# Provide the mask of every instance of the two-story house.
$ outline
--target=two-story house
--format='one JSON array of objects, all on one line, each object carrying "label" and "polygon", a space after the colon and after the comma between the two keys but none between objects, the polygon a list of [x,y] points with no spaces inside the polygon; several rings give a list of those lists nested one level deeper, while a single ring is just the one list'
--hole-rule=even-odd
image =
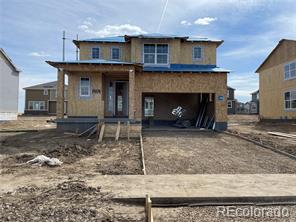
[{"label": "two-story house", "polygon": [[259,75],[260,106],[260,112],[259,110],[260,119],[296,119],[296,40],[292,40],[282,39],[263,62],[256,71]]},{"label": "two-story house", "polygon": [[[57,95],[56,91],[57,81],[52,81],[54,82],[49,82],[32,86],[26,87],[24,88],[25,92],[25,107],[24,114],[35,115],[55,115],[56,113],[56,103]],[[64,102],[64,112],[67,113],[67,85],[65,85]]]},{"label": "two-story house", "polygon": [[250,109],[250,114],[258,114],[259,112],[259,90],[257,90],[251,93]]},{"label": "two-story house", "polygon": [[19,85],[19,75],[20,71],[15,65],[9,57],[1,47],[0,49],[0,121],[5,120],[17,120],[18,110]]},{"label": "two-story house", "polygon": [[[141,129],[142,123],[152,118],[155,124],[169,124],[176,120],[171,111],[179,105],[186,109],[185,118],[191,120],[194,125],[200,110],[207,103],[204,114],[214,119],[216,129],[225,130],[227,126],[227,76],[228,70],[216,66],[216,51],[223,41],[204,38],[191,38],[187,36],[154,34],[146,34],[144,35],[131,35],[81,40],[73,40],[74,44],[80,49],[80,61],[46,61],[52,66],[58,69],[57,74],[58,78],[57,93],[57,125],[58,129],[81,130],[99,121],[110,122],[119,121],[128,121]],[[65,73],[68,77],[68,118],[63,120],[63,94]]]},{"label": "two-story house", "polygon": [[235,93],[235,89],[231,87],[227,86],[227,113],[230,114],[235,114],[236,112],[236,106]]}]

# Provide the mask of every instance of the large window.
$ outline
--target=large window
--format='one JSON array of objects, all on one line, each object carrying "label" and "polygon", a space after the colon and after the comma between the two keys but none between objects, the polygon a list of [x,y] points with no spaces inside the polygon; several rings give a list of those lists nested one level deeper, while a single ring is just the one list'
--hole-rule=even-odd
[{"label": "large window", "polygon": [[296,61],[295,61],[293,62],[292,62],[288,64],[287,64],[284,66],[285,80],[292,79],[296,78]]},{"label": "large window", "polygon": [[168,51],[168,44],[144,44],[144,64],[161,64],[163,65],[168,64],[168,57],[169,59]]},{"label": "large window", "polygon": [[285,105],[285,109],[288,110],[296,110],[296,90],[291,90],[293,91],[289,91],[284,93]]},{"label": "large window", "polygon": [[193,53],[192,51],[193,59],[194,60],[201,60],[202,58],[202,48],[200,46],[197,46],[193,47]]},{"label": "large window", "polygon": [[232,108],[232,101],[227,101],[227,108]]},{"label": "large window", "polygon": [[99,59],[100,57],[100,48],[96,47],[97,48],[92,48],[92,58],[95,59]]},{"label": "large window", "polygon": [[80,80],[80,96],[82,97],[86,97],[90,96],[90,79],[87,77],[82,77]]},{"label": "large window", "polygon": [[45,110],[45,102],[43,101],[29,101],[29,110]]},{"label": "large window", "polygon": [[111,50],[111,59],[114,60],[120,60],[120,48],[118,47],[112,47]]}]

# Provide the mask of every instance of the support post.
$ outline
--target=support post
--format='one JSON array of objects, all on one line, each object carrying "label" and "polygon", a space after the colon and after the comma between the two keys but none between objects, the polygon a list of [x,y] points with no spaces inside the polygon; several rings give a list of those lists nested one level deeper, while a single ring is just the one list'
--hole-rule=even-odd
[{"label": "support post", "polygon": [[64,118],[64,85],[65,77],[64,70],[62,69],[58,69],[57,76],[57,89],[56,94],[57,92],[57,98],[56,115],[59,120],[60,119]]},{"label": "support post", "polygon": [[132,119],[132,121],[135,117],[135,103],[134,105],[135,101],[135,71],[136,70],[132,69],[130,70],[129,71],[129,119]]}]

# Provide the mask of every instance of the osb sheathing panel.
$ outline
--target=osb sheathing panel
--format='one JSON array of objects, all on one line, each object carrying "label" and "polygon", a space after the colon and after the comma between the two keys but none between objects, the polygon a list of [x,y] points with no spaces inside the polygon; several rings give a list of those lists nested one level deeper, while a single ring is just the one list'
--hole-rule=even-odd
[{"label": "osb sheathing panel", "polygon": [[122,61],[126,61],[126,62],[130,61],[131,57],[130,56],[130,44],[128,43],[93,43],[83,42],[85,43],[80,43],[80,60],[88,60],[92,59],[92,48],[95,47],[99,47],[100,49],[100,58],[102,59],[111,60],[111,48],[114,47],[119,47],[121,50],[121,56],[120,60]]},{"label": "osb sheathing panel", "polygon": [[[203,73],[199,74],[195,73],[181,73],[183,74],[175,73],[137,73],[136,78],[135,98],[136,110],[136,118],[139,119],[141,118],[142,108],[141,103],[142,105],[141,93],[215,93],[216,97],[215,102],[215,115],[216,121],[221,122],[227,122],[227,73]],[[225,96],[223,101],[217,100],[218,96]]]},{"label": "osb sheathing panel", "polygon": [[296,59],[296,41],[291,41],[285,40],[271,55],[268,59],[260,69],[260,73],[264,71],[266,69],[272,68],[273,67]]},{"label": "osb sheathing panel", "polygon": [[[104,103],[102,95],[102,73],[87,73],[89,74],[82,73],[69,73],[68,76],[68,116],[98,116],[103,119],[104,113]],[[79,94],[80,77],[89,77],[91,84],[91,93],[90,97],[84,98],[80,97]]]},{"label": "osb sheathing panel", "polygon": [[[268,69],[266,69],[260,73],[259,78],[259,82],[260,96],[259,94],[260,102],[260,117],[263,119],[278,119],[287,117],[290,118],[296,118],[296,111],[286,111],[284,105],[284,92],[291,90],[296,90],[296,79],[288,80],[284,80],[284,65],[287,63],[283,63]],[[294,58],[296,60],[296,54]]]},{"label": "osb sheathing panel", "polygon": [[29,101],[44,101],[45,103],[45,108],[47,111],[48,107],[48,102],[50,95],[49,95],[50,93],[48,89],[48,95],[44,95],[44,90],[32,90],[28,89],[26,90],[25,101],[25,109],[28,109],[29,103]]}]

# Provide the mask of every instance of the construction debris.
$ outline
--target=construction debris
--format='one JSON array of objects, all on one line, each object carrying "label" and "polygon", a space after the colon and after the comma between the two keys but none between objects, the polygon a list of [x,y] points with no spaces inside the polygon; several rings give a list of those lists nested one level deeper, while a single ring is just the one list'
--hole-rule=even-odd
[{"label": "construction debris", "polygon": [[268,134],[275,136],[283,137],[287,138],[296,139],[296,135],[292,134],[277,132],[268,132]]},{"label": "construction debris", "polygon": [[48,166],[60,166],[64,163],[59,160],[60,159],[54,158],[50,158],[46,156],[42,155],[38,155],[37,157],[33,159],[26,162],[26,164],[29,164],[41,166],[47,165]]}]

